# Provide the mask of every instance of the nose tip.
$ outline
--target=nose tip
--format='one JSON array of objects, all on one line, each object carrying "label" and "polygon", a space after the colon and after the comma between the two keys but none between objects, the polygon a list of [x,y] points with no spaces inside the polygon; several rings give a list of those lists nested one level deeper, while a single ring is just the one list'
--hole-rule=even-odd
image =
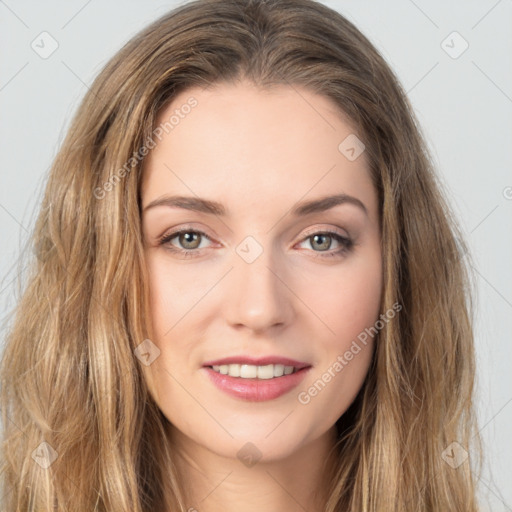
[{"label": "nose tip", "polygon": [[253,237],[246,237],[238,247],[236,251],[240,259],[235,265],[229,286],[233,286],[229,294],[230,299],[227,305],[228,317],[231,324],[239,326],[243,325],[255,331],[262,331],[271,327],[281,326],[291,319],[292,309],[288,290],[275,270],[270,265],[272,264],[270,252],[264,251],[262,245]]}]

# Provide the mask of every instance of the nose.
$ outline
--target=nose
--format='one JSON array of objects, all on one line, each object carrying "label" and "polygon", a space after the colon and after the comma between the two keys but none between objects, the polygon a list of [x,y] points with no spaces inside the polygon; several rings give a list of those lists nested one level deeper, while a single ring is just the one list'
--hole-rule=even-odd
[{"label": "nose", "polygon": [[287,282],[287,273],[283,265],[278,265],[270,249],[265,249],[254,261],[246,260],[237,253],[233,253],[234,267],[226,284],[225,295],[224,313],[229,324],[239,329],[243,327],[259,333],[274,328],[283,327],[291,322],[294,314],[293,295]]}]

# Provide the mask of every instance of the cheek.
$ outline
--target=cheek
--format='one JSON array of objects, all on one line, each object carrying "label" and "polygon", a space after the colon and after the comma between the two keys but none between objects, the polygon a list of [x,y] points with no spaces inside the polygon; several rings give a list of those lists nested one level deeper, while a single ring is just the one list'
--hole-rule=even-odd
[{"label": "cheek", "polygon": [[335,279],[322,280],[324,287],[309,287],[308,305],[314,310],[327,326],[322,336],[318,338],[317,365],[301,390],[297,400],[310,414],[322,416],[324,425],[332,425],[346,411],[357,395],[364,381],[371,361],[374,345],[369,329],[374,327],[379,317],[382,286],[382,269],[379,251],[375,251],[364,258],[355,259],[340,268]]},{"label": "cheek", "polygon": [[143,368],[149,390],[159,407],[170,420],[174,412],[184,407],[183,398],[173,378],[183,381],[186,368],[185,360],[190,351],[190,338],[185,335],[187,328],[186,315],[196,301],[194,289],[198,283],[185,278],[178,265],[170,264],[167,256],[158,250],[146,256],[149,281],[150,310],[153,335],[152,341],[160,351],[159,355],[150,366]]},{"label": "cheek", "polygon": [[337,270],[330,269],[321,275],[316,275],[314,280],[304,283],[300,295],[311,310],[322,322],[325,327],[325,333],[322,337],[325,341],[324,349],[329,350],[335,349],[343,350],[366,328],[373,325],[378,318],[380,309],[382,286],[382,276],[381,263],[378,252],[372,254],[368,254],[368,258],[353,259],[345,264],[341,264]]},{"label": "cheek", "polygon": [[169,261],[168,257],[162,253],[150,255],[147,259],[149,275],[150,301],[150,309],[155,337],[161,340],[170,335],[180,326],[179,322],[193,307],[206,292],[210,284],[211,277],[198,278],[198,272],[194,273],[195,278],[191,278],[190,271],[186,272],[178,265]]}]

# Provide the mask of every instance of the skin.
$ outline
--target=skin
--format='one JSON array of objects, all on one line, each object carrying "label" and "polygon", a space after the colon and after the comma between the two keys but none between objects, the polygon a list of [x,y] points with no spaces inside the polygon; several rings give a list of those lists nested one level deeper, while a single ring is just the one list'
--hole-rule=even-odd
[{"label": "skin", "polygon": [[[354,400],[366,376],[374,347],[372,340],[306,404],[299,403],[298,394],[313,385],[351,345],[359,334],[378,320],[382,285],[382,270],[377,193],[371,181],[365,154],[350,162],[337,148],[341,141],[354,132],[329,99],[299,87],[281,86],[265,91],[247,82],[205,88],[192,88],[179,94],[158,118],[163,123],[192,96],[199,102],[151,151],[146,160],[141,188],[142,208],[166,194],[196,196],[221,202],[231,213],[224,217],[161,205],[143,211],[142,226],[150,280],[153,339],[161,354],[145,370],[150,392],[170,423],[169,434],[178,469],[187,485],[186,507],[202,511],[321,511],[325,499],[328,455],[335,441],[335,423]],[[278,355],[309,363],[312,367],[298,387],[275,400],[251,402],[229,396],[212,384],[202,365],[207,361],[240,354],[255,356]],[[295,218],[288,213],[296,203],[342,192],[361,200],[367,211],[346,202],[326,211]],[[355,242],[350,250],[332,257],[321,256],[343,247],[334,237],[314,241],[312,234],[333,230]],[[260,244],[264,252],[249,264],[235,250],[248,235]],[[166,246],[159,245],[159,238],[183,227],[205,232],[207,236],[193,240],[177,236]],[[243,464],[236,453],[249,441],[261,452],[261,458],[251,468]],[[168,246],[201,254],[187,259],[170,251]]]}]

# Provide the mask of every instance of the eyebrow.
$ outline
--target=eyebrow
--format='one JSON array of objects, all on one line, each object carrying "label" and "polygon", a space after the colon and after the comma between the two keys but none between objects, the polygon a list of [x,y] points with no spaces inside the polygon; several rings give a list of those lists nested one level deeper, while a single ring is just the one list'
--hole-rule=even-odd
[{"label": "eyebrow", "polygon": [[[221,216],[227,216],[228,212],[224,205],[218,202],[201,198],[188,196],[163,196],[154,200],[144,207],[143,212],[158,206],[163,206],[180,208],[203,213]],[[297,204],[290,213],[295,217],[326,211],[338,205],[345,204],[350,204],[359,207],[368,216],[368,212],[363,202],[352,196],[345,194],[339,194],[322,197],[317,199],[302,202]]]}]

